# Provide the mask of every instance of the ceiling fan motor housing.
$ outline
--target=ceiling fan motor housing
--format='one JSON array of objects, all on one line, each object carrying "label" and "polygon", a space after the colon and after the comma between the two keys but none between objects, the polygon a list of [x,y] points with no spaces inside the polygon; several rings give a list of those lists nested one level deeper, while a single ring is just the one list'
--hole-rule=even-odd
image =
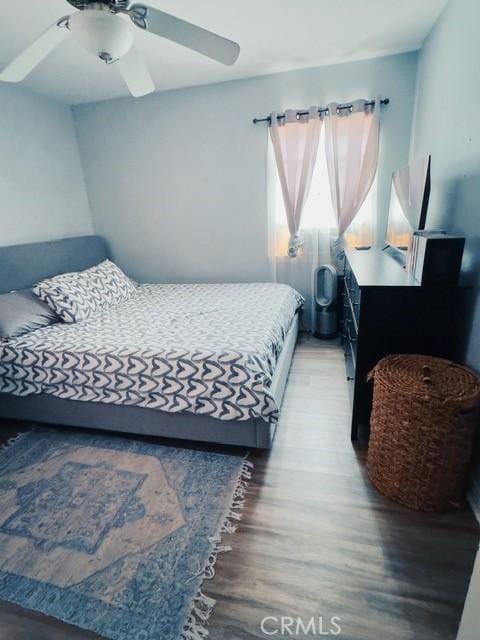
[{"label": "ceiling fan motor housing", "polygon": [[89,5],[98,4],[102,4],[108,6],[112,10],[126,10],[130,4],[130,0],[66,0],[77,9],[82,10],[86,9]]},{"label": "ceiling fan motor housing", "polygon": [[95,2],[87,9],[76,12],[69,19],[69,28],[73,36],[82,48],[108,63],[121,58],[131,49],[134,41],[134,35],[131,27],[123,18],[110,11],[108,6]]}]

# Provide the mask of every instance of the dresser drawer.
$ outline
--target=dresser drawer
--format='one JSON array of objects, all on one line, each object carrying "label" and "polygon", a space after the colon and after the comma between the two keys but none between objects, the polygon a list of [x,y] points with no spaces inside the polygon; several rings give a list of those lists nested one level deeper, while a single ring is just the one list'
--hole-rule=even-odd
[{"label": "dresser drawer", "polygon": [[345,317],[350,317],[351,321],[352,329],[357,337],[359,331],[360,309],[361,295],[361,291],[356,282],[355,278],[352,273],[351,279],[345,282],[344,299],[344,305]]},{"label": "dresser drawer", "polygon": [[346,327],[346,335],[347,333],[346,339],[349,346],[350,352],[352,356],[353,365],[356,370],[357,352],[358,336],[355,332],[353,324],[349,323]]},{"label": "dresser drawer", "polygon": [[[346,367],[346,374],[347,380],[353,384],[355,380],[356,372],[356,363],[355,358],[353,352],[351,348],[351,344],[347,338],[344,343],[344,351]],[[353,388],[352,393],[353,395]]]},{"label": "dresser drawer", "polygon": [[354,312],[354,308],[347,289],[344,290],[343,297],[343,324],[342,339],[346,361],[347,371],[347,379],[354,381],[355,377],[357,354],[358,332],[358,323]]}]

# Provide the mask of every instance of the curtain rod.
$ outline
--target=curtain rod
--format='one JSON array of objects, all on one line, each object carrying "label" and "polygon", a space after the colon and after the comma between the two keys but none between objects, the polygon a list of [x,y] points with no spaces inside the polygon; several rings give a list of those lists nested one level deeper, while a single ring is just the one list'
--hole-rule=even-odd
[{"label": "curtain rod", "polygon": [[[253,124],[265,122],[271,123],[271,116],[261,118],[253,118]],[[353,103],[347,103],[338,106],[338,110],[352,109]],[[387,105],[391,102],[389,98],[385,98],[380,101],[380,105]],[[297,117],[304,116],[309,114],[308,110],[304,111],[297,111]],[[319,115],[328,113],[328,108],[320,108],[318,111]],[[375,100],[372,100],[365,103],[365,106],[375,106]],[[279,114],[277,117],[278,120],[284,119],[286,114]]]}]

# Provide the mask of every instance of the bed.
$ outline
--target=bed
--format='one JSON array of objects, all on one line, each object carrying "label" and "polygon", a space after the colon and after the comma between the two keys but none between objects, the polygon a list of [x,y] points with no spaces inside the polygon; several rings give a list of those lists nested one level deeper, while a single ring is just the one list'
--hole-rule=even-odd
[{"label": "bed", "polygon": [[[92,320],[71,325],[60,323],[34,331],[19,338],[0,341],[0,417],[14,419],[236,445],[265,449],[271,447],[298,331],[298,314],[302,298],[288,286],[264,283],[248,284],[166,285],[140,284],[135,298],[97,315]],[[70,271],[79,271],[95,265],[110,257],[106,244],[98,235],[34,244],[0,248],[0,293],[30,287],[39,280]]]}]

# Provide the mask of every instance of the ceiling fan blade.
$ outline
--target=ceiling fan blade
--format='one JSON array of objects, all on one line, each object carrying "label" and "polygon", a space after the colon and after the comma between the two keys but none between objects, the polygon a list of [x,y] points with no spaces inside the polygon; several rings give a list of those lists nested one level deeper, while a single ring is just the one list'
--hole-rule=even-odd
[{"label": "ceiling fan blade", "polygon": [[240,53],[240,46],[234,42],[162,11],[140,4],[133,4],[128,12],[135,25],[148,31],[189,48],[226,65],[234,65]]},{"label": "ceiling fan blade", "polygon": [[131,94],[135,97],[140,97],[146,95],[155,91],[155,85],[150,74],[145,62],[137,49],[133,46],[128,53],[117,62],[121,74]]},{"label": "ceiling fan blade", "polygon": [[41,63],[69,34],[69,30],[65,26],[69,18],[63,18],[48,29],[35,41],[0,72],[0,81],[11,82],[13,83],[21,81],[29,75],[37,65]]}]

